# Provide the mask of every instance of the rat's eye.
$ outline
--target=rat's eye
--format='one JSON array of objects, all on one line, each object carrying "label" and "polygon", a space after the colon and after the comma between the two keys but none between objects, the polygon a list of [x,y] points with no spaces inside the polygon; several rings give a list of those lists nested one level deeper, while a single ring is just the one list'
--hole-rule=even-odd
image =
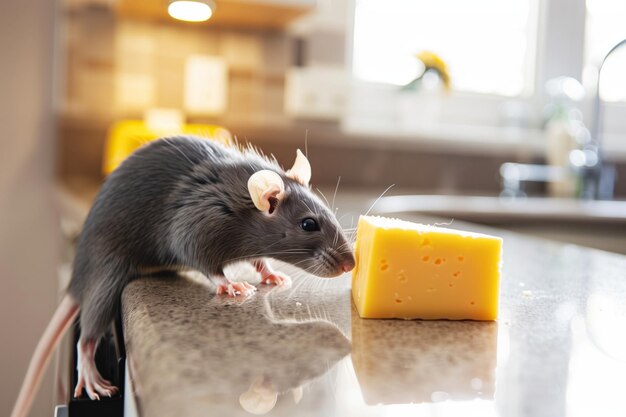
[{"label": "rat's eye", "polygon": [[301,223],[301,228],[305,231],[310,232],[319,230],[319,227],[317,223],[314,219],[310,218],[305,218]]}]

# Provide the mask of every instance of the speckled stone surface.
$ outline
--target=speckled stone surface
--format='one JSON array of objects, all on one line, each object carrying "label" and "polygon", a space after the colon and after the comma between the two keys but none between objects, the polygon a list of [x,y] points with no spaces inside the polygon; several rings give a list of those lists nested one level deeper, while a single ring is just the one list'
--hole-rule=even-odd
[{"label": "speckled stone surface", "polygon": [[215,295],[206,281],[180,277],[143,278],[128,285],[123,297],[125,336],[142,416],[249,416],[252,412],[274,416],[390,416],[421,415],[470,416],[626,416],[626,308],[626,257],[570,245],[564,245],[454,222],[454,226],[504,236],[504,262],[500,301],[500,316],[498,322],[361,320],[352,308],[349,293],[350,277],[326,280],[305,276],[295,277],[293,287],[284,289],[259,285],[260,290],[248,300],[237,300]]},{"label": "speckled stone surface", "polygon": [[[321,303],[306,302],[313,296],[312,291],[303,291],[299,297],[287,291],[280,295],[281,288],[260,285],[257,293],[247,299],[234,299],[227,296],[216,296],[211,286],[185,277],[143,278],[130,284],[123,295],[125,336],[142,416],[220,416],[246,414],[238,398],[256,384],[264,392],[293,396],[311,381],[323,375],[337,362],[350,353],[350,343],[345,334],[337,326],[325,321],[302,318],[315,316],[315,310],[326,311]],[[335,305],[342,305],[349,301],[347,293],[332,292],[328,301]],[[280,309],[273,313],[271,305],[279,299]]]}]

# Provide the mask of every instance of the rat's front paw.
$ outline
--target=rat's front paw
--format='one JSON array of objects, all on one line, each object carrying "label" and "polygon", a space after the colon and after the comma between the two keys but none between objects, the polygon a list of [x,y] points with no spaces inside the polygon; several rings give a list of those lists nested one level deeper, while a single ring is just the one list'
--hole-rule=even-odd
[{"label": "rat's front paw", "polygon": [[281,285],[287,286],[291,285],[292,281],[289,276],[281,272],[273,271],[273,272],[262,277],[262,283],[267,284],[273,284],[279,286],[283,286]]},{"label": "rat's front paw", "polygon": [[226,283],[222,283],[217,286],[216,294],[220,295],[226,293],[230,296],[233,297],[241,296],[246,297],[252,295],[256,290],[257,288],[246,282],[230,282]]}]

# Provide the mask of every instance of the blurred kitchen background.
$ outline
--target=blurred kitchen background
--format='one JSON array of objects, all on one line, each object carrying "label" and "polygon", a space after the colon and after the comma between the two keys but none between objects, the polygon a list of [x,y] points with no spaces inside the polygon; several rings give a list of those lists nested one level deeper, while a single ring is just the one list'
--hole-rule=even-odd
[{"label": "blurred kitchen background", "polygon": [[[288,166],[297,147],[308,147],[316,186],[331,192],[341,176],[339,193],[354,189],[375,194],[394,184],[389,193],[423,196],[380,203],[384,212],[425,211],[448,218],[466,219],[609,250],[626,251],[624,233],[615,227],[626,222],[626,205],[588,200],[611,200],[626,196],[626,169],[626,48],[618,48],[606,61],[601,77],[599,103],[596,97],[598,71],[604,57],[626,34],[622,21],[626,14],[626,4],[616,0],[517,0],[505,3],[492,0],[467,1],[375,1],[371,0],[225,1],[194,3],[213,14],[206,22],[187,22],[173,18],[174,6],[163,0],[66,0],[59,4],[54,72],[58,179],[72,191],[97,190],[114,126],[122,120],[139,120],[158,137],[182,130],[182,124],[225,127],[237,140],[255,144]],[[459,195],[489,198],[457,199],[423,195]],[[497,196],[516,198],[514,206]]]},{"label": "blurred kitchen background", "polygon": [[[213,15],[204,22],[188,22],[171,16],[185,11],[165,0],[34,0],[27,2],[2,2],[0,9],[1,162],[0,197],[2,300],[2,328],[14,336],[1,357],[8,376],[2,383],[0,411],[8,414],[34,343],[54,307],[59,259],[67,258],[65,241],[78,233],[81,220],[106,173],[117,142],[190,129],[253,143],[289,167],[297,149],[307,147],[315,186],[332,195],[340,177],[339,194],[369,202],[393,185],[374,210],[381,213],[423,212],[448,220],[466,220],[626,254],[626,46],[607,54],[626,37],[626,3],[621,0],[384,0],[221,0],[196,2],[189,18],[196,19],[207,11]],[[48,413],[52,389],[45,388],[40,395],[37,415]],[[28,316],[30,326],[20,324]]]}]

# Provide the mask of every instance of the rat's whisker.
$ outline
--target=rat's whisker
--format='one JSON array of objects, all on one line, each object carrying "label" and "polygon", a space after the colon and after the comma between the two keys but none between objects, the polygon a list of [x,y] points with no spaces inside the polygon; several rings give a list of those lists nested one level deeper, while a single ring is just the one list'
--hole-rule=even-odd
[{"label": "rat's whisker", "polygon": [[343,218],[347,216],[353,214],[349,212],[348,212],[346,213],[345,213],[339,217],[338,218],[338,222],[340,223]]},{"label": "rat's whisker", "polygon": [[367,216],[378,202],[391,188],[395,186],[395,184],[392,184],[384,190],[381,194],[373,203],[370,207],[365,214],[365,216]]},{"label": "rat's whisker", "polygon": [[302,202],[307,209],[312,213],[315,213],[314,210],[311,209],[308,204],[304,201],[302,201]]},{"label": "rat's whisker", "polygon": [[329,208],[330,208],[330,204],[328,200],[322,191],[318,188],[316,188],[317,192],[322,196],[326,203]]},{"label": "rat's whisker", "polygon": [[268,252],[263,252],[252,254],[242,256],[228,259],[227,262],[230,263],[246,260],[254,260],[255,258],[272,257],[277,255],[286,254],[310,254],[310,251],[306,250],[298,249],[288,249],[288,250]]},{"label": "rat's whisker", "polygon": [[[353,244],[352,242],[346,242],[336,248],[339,251],[344,248],[346,248],[351,251]],[[339,252],[342,253],[342,254],[347,252]]]},{"label": "rat's whisker", "polygon": [[341,179],[341,176],[339,176],[338,179],[334,193],[332,201],[331,207],[333,207],[332,211],[333,210],[334,211],[334,206],[337,193]]}]

